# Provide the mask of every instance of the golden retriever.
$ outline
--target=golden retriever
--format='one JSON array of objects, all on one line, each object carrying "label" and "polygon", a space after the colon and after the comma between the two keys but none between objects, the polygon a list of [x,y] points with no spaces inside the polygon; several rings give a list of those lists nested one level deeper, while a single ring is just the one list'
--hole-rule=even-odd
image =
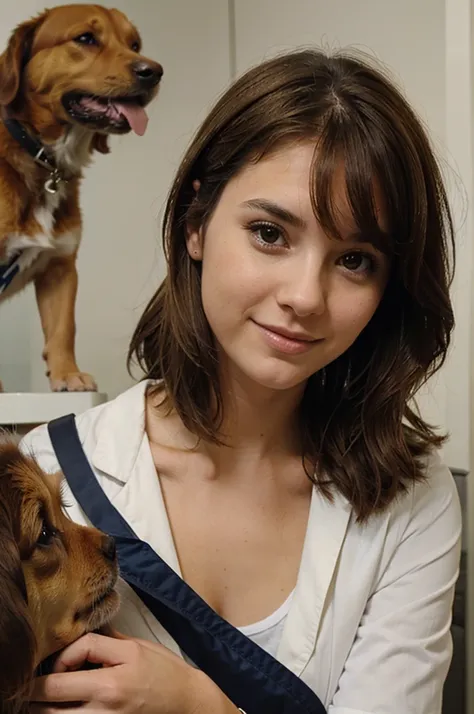
[{"label": "golden retriever", "polygon": [[147,125],[146,105],[156,96],[163,71],[161,65],[143,56],[139,33],[123,13],[96,5],[61,5],[19,25],[11,35],[6,49],[0,57],[0,302],[12,296],[33,280],[44,336],[44,358],[52,391],[80,391],[97,389],[93,376],[79,371],[75,356],[75,303],[77,287],[76,257],[81,238],[81,216],[79,204],[80,180],[94,150],[108,153],[108,134],[144,133]]}]

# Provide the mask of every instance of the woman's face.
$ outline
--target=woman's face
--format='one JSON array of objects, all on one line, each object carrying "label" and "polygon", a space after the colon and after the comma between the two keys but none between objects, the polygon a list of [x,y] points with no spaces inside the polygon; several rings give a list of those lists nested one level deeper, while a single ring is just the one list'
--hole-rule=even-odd
[{"label": "woman's face", "polygon": [[244,169],[227,184],[211,218],[204,231],[189,229],[187,243],[190,257],[202,261],[202,298],[204,311],[221,353],[223,367],[228,373],[242,376],[259,386],[275,390],[291,389],[304,384],[310,376],[337,358],[349,348],[371,319],[381,300],[389,275],[389,259],[361,236],[354,234],[355,226],[346,200],[343,169],[335,179],[334,198],[342,228],[343,240],[330,239],[318,223],[311,204],[309,188],[314,145],[309,143],[288,147]]}]

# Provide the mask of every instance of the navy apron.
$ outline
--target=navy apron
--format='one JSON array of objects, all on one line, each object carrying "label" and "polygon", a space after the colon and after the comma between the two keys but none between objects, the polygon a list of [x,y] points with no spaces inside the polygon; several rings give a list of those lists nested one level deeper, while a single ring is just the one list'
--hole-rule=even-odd
[{"label": "navy apron", "polygon": [[317,695],[300,679],[283,665],[222,618],[158,556],[148,544],[140,540],[108,499],[98,482],[80,443],[74,415],[70,414],[48,423],[48,430],[57,459],[74,496],[89,520],[95,527],[115,538],[120,575],[132,588],[181,649],[201,670],[207,674],[235,705],[249,714],[326,714],[326,710]]}]

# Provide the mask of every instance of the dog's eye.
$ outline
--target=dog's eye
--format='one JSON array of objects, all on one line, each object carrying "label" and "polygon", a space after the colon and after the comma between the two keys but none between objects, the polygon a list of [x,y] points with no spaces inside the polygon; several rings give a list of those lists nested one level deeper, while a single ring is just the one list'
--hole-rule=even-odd
[{"label": "dog's eye", "polygon": [[48,547],[52,542],[57,533],[54,528],[51,527],[43,521],[42,529],[39,537],[37,541],[37,546]]},{"label": "dog's eye", "polygon": [[140,46],[138,42],[134,42],[131,46],[132,51],[138,53],[140,49]]},{"label": "dog's eye", "polygon": [[86,32],[74,38],[74,41],[79,44],[90,45],[98,45],[98,42],[95,36],[92,32]]}]

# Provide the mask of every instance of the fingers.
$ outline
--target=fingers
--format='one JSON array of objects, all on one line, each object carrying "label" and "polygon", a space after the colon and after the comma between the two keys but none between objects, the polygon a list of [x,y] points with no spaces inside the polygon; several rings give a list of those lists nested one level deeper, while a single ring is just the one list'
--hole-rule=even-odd
[{"label": "fingers", "polygon": [[49,675],[37,678],[34,683],[33,690],[30,696],[30,701],[33,703],[43,702],[47,703],[66,702],[77,702],[90,701],[93,697],[95,692],[100,689],[100,683],[97,679],[95,671],[80,671],[76,672],[69,672]]},{"label": "fingers", "polygon": [[55,663],[53,674],[36,679],[30,701],[35,702],[86,702],[94,700],[104,687],[104,670],[68,671],[69,670],[79,670],[86,662],[103,665],[107,667],[120,665],[127,660],[128,643],[95,634],[89,634],[74,642],[59,655]]},{"label": "fingers", "polygon": [[[43,704],[38,714],[48,714],[47,707],[59,703],[84,703],[80,710],[87,708],[87,704],[100,701],[113,681],[107,674],[112,666],[117,673],[117,669],[131,665],[140,670],[142,658],[145,652],[150,652],[158,657],[157,664],[161,661],[164,665],[170,658],[183,665],[183,661],[160,644],[126,637],[116,632],[117,639],[93,633],[84,636],[64,649],[56,659],[53,674],[35,679],[33,692],[30,701]],[[87,663],[102,665],[101,669],[89,670],[80,670]],[[114,675],[114,679],[118,681],[120,677]]]},{"label": "fingers", "polygon": [[87,662],[94,664],[101,664],[107,666],[112,666],[123,664],[126,658],[126,652],[123,651],[123,644],[115,639],[92,633],[82,637],[67,647],[60,653],[55,662],[54,671],[56,673],[66,672],[68,670],[76,670],[82,666]]}]

